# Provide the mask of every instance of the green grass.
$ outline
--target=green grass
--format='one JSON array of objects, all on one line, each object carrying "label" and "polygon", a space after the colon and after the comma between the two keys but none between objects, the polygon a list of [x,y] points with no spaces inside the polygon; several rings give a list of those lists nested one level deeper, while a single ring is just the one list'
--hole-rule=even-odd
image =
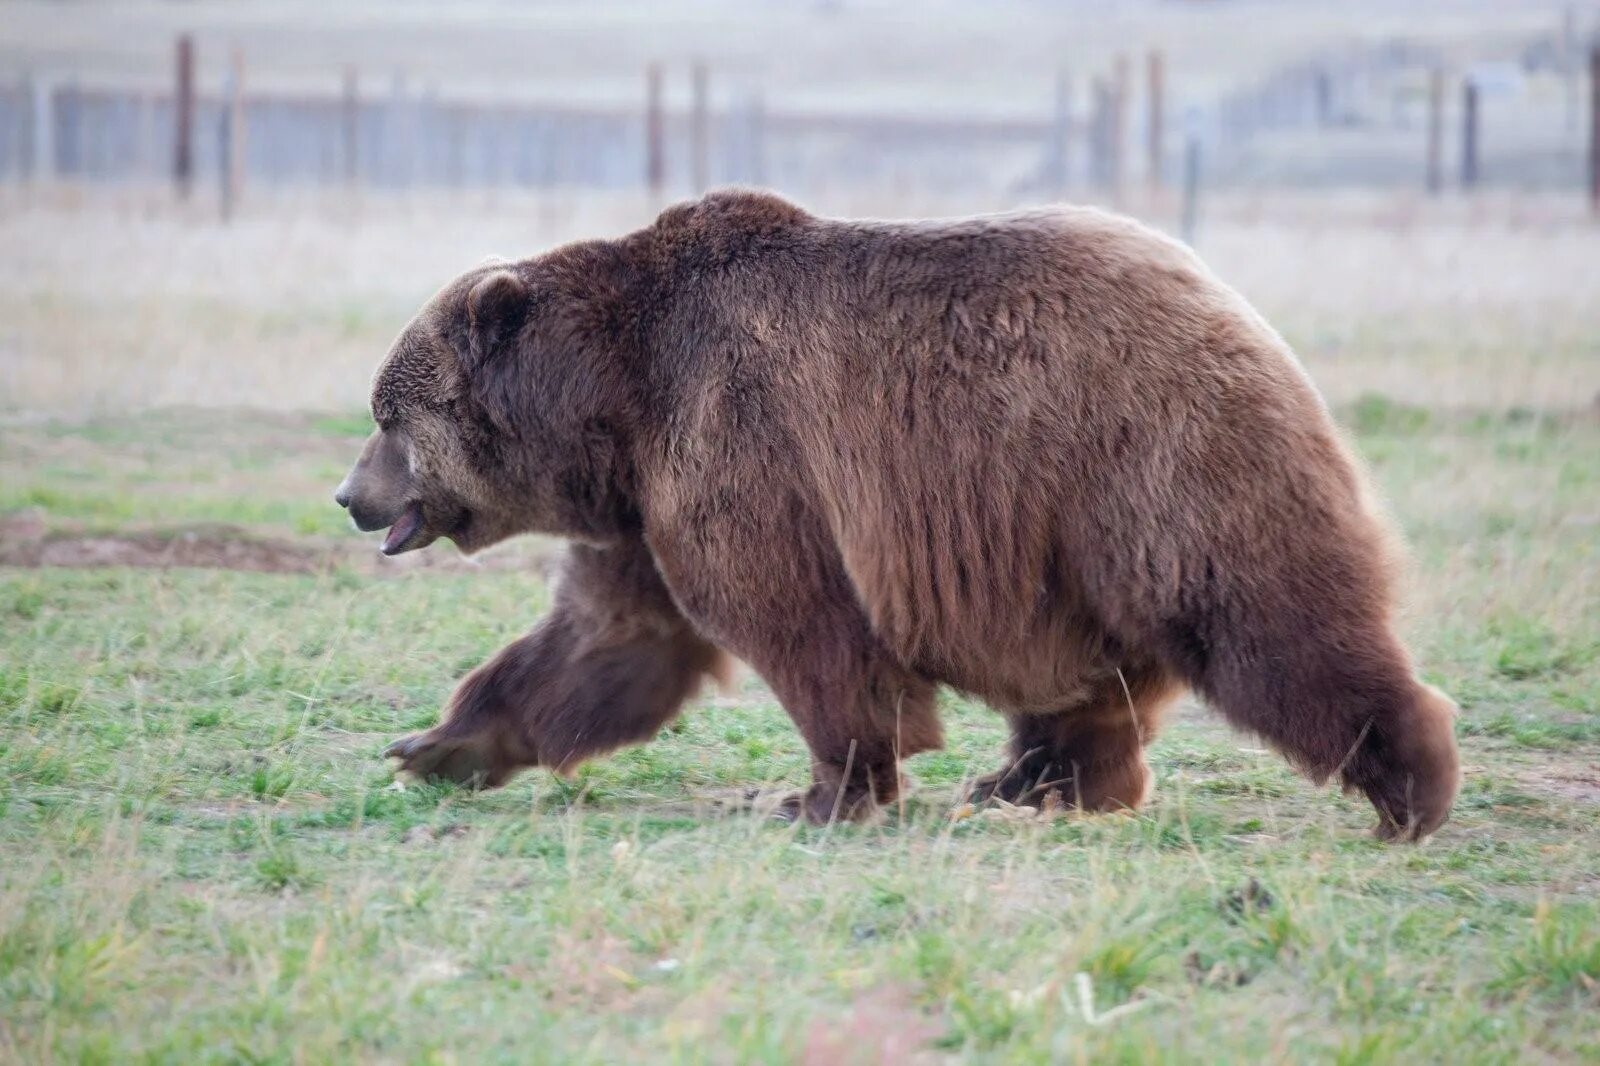
[{"label": "green grass", "polygon": [[[1365,803],[1313,789],[1255,743],[1187,704],[1151,750],[1158,791],[1137,817],[951,819],[962,781],[996,766],[1004,734],[998,717],[961,699],[946,699],[949,748],[910,761],[916,791],[878,825],[820,830],[765,823],[720,802],[743,786],[803,784],[807,755],[781,710],[759,683],[701,702],[654,743],[587,767],[569,782],[533,771],[493,794],[416,783],[397,790],[379,752],[394,735],[430,724],[457,677],[537,617],[547,593],[529,572],[279,575],[215,571],[0,569],[0,1059],[86,1061],[900,1061],[916,1050],[984,1061],[1574,1061],[1600,1057],[1600,605],[1594,483],[1600,428],[1591,420],[1421,412],[1369,398],[1345,413],[1413,545],[1415,576],[1404,621],[1427,674],[1459,698],[1466,783],[1452,822],[1420,849],[1375,844]],[[364,429],[361,418],[199,420],[172,414],[97,425],[0,429],[5,509],[36,508],[47,527],[120,521],[171,528],[202,516],[281,534],[320,507]],[[80,473],[68,492],[46,464]]]},{"label": "green grass", "polygon": [[0,426],[0,514],[30,510],[42,511],[52,522],[98,531],[117,531],[131,526],[178,526],[212,523],[252,526],[265,533],[341,537],[354,535],[344,515],[329,503],[333,489],[353,461],[373,423],[364,411],[330,416],[278,416],[178,409],[134,418],[104,419],[86,423],[51,422],[38,426]]}]

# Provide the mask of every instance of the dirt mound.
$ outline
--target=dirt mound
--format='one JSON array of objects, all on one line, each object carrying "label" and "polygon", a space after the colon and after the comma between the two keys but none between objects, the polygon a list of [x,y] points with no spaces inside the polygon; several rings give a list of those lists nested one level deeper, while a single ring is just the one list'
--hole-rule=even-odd
[{"label": "dirt mound", "polygon": [[332,563],[312,550],[285,542],[234,536],[221,537],[190,530],[179,534],[145,533],[130,535],[85,535],[55,534],[35,541],[15,543],[8,540],[0,544],[0,564],[33,567],[135,567],[148,568],[189,567],[283,573],[306,573],[328,568]]},{"label": "dirt mound", "polygon": [[469,559],[447,550],[385,558],[369,544],[342,544],[262,536],[237,526],[210,524],[115,533],[49,527],[35,513],[0,518],[0,566],[96,568],[108,567],[221,569],[270,573],[317,573],[343,568],[374,575],[392,575],[417,570],[513,570],[539,567],[547,554],[535,548],[496,552],[481,559]]}]

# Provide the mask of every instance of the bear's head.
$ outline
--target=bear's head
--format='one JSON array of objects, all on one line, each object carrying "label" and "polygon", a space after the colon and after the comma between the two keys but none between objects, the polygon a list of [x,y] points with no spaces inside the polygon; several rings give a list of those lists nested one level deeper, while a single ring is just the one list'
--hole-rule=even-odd
[{"label": "bear's head", "polygon": [[370,409],[377,427],[334,497],[363,532],[388,528],[381,550],[388,556],[421,548],[444,536],[469,553],[519,533],[539,532],[602,543],[635,524],[624,428],[632,403],[621,346],[627,333],[613,310],[623,303],[610,283],[602,248],[573,246],[539,258],[473,270],[442,289],[401,333],[374,378]]}]

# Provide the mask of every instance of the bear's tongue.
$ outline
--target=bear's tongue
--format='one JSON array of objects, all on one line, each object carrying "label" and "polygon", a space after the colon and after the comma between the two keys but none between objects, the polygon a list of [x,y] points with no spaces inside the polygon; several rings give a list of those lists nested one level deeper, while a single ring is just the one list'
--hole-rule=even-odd
[{"label": "bear's tongue", "polygon": [[390,528],[380,549],[384,555],[394,555],[406,550],[406,545],[421,531],[423,524],[423,516],[420,502],[410,503]]}]

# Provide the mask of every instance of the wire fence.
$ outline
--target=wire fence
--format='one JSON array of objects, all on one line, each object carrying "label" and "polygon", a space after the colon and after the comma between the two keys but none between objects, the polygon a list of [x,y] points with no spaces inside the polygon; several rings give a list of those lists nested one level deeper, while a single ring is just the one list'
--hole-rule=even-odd
[{"label": "wire fence", "polygon": [[174,182],[183,194],[197,184],[221,189],[227,204],[245,187],[476,188],[641,188],[676,194],[724,183],[770,184],[800,193],[858,187],[939,192],[978,190],[1045,197],[1072,196],[1082,190],[1116,201],[1130,187],[1197,187],[1200,165],[1208,186],[1327,186],[1428,189],[1489,186],[1600,191],[1600,50],[1535,40],[1506,58],[1452,70],[1430,49],[1398,43],[1303,61],[1208,100],[1191,99],[1168,76],[1161,52],[1112,57],[1103,73],[1087,78],[1059,71],[1055,94],[1033,117],[999,119],[941,115],[827,114],[787,109],[755,92],[713,99],[714,71],[695,65],[689,107],[664,107],[661,66],[645,70],[638,107],[575,107],[545,102],[487,103],[451,97],[431,85],[419,90],[400,74],[375,89],[349,69],[326,95],[251,92],[243,55],[234,53],[221,89],[196,91],[192,40],[178,42],[171,90],[80,85],[74,78],[28,73],[0,86],[0,181]]}]

